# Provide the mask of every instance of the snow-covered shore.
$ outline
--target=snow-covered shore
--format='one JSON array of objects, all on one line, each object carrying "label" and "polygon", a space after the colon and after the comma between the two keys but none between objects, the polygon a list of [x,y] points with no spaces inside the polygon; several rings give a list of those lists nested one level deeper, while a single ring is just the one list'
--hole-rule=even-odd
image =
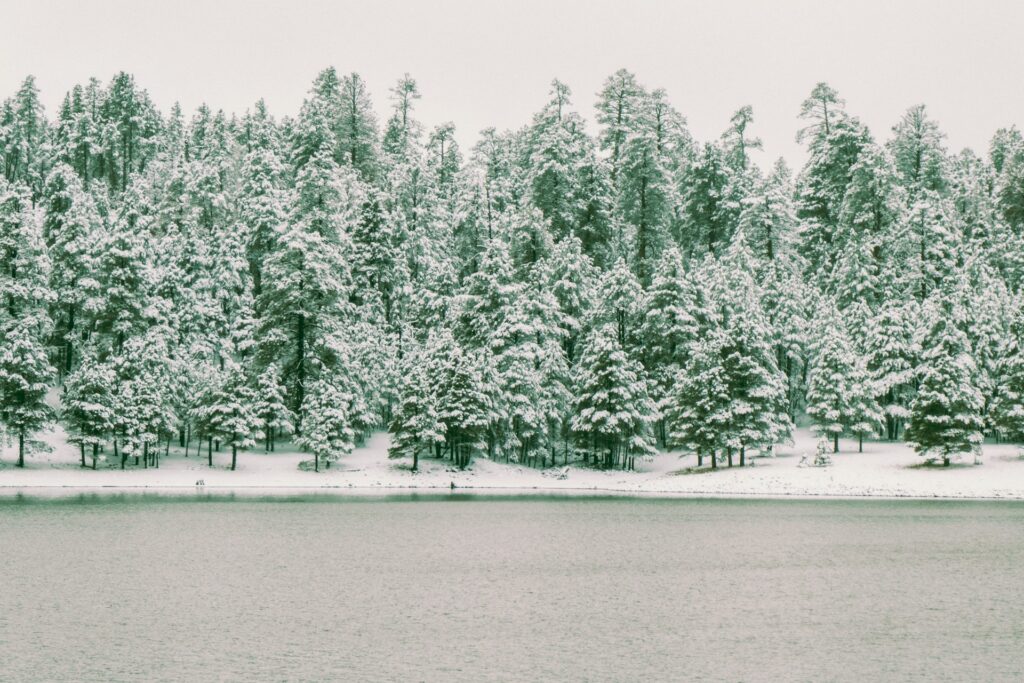
[{"label": "snow-covered shore", "polygon": [[247,491],[267,495],[320,491],[339,494],[412,490],[450,491],[452,483],[458,490],[497,493],[575,492],[702,496],[1024,499],[1024,460],[1019,446],[986,444],[981,466],[969,460],[947,468],[923,466],[922,459],[901,443],[865,442],[863,453],[857,453],[854,441],[840,441],[841,450],[829,468],[799,467],[802,454],[814,452],[814,436],[806,430],[797,430],[794,446],[780,446],[775,457],[749,458],[747,467],[727,469],[723,463],[717,471],[696,468],[696,456],[665,452],[648,461],[638,462],[636,472],[604,471],[572,466],[561,479],[560,468],[543,470],[477,458],[469,469],[461,472],[446,462],[423,458],[418,473],[410,472],[410,461],[387,459],[388,434],[375,434],[366,445],[319,473],[299,469],[299,463],[310,456],[288,448],[268,455],[261,450],[239,454],[238,470],[231,472],[229,452],[214,453],[214,468],[209,468],[205,457],[196,457],[194,446],[189,458],[174,447],[157,469],[130,466],[122,472],[114,462],[100,462],[97,471],[80,468],[77,448],[67,442],[60,428],[44,436],[52,451],[30,455],[24,469],[15,468],[16,452],[9,446],[0,450],[0,495],[23,493],[46,495],[96,490],[109,492],[151,490],[169,494],[195,495],[200,479],[206,492]]}]

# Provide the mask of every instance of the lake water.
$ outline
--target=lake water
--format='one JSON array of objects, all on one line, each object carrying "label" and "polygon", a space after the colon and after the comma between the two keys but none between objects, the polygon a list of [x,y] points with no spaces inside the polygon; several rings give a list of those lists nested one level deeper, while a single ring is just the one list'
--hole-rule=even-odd
[{"label": "lake water", "polygon": [[88,496],[67,500],[0,500],[0,680],[31,680],[663,681],[1020,680],[1024,677],[1024,505],[956,502],[681,500],[616,498],[408,498],[180,499],[133,496]]}]

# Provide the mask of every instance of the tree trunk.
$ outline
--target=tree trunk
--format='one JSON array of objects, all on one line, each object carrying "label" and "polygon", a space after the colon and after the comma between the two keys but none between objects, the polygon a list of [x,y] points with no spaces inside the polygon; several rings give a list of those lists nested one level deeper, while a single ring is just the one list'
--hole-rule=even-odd
[{"label": "tree trunk", "polygon": [[92,446],[92,470],[96,470],[97,461],[98,455],[98,444],[94,443]]},{"label": "tree trunk", "polygon": [[208,466],[211,467],[213,466],[212,454],[213,450],[213,440],[211,436],[208,440]]},{"label": "tree trunk", "polygon": [[944,457],[943,460],[943,465],[944,467],[948,467],[950,465],[950,461],[949,457]]},{"label": "tree trunk", "polygon": [[418,458],[419,450],[417,447],[413,452],[413,459],[412,472],[418,472]]},{"label": "tree trunk", "polygon": [[730,469],[733,467],[733,452],[731,447],[727,449],[727,465]]},{"label": "tree trunk", "polygon": [[319,456],[317,452],[314,452],[314,466],[315,472],[319,472]]},{"label": "tree trunk", "polygon": [[232,456],[231,471],[235,471],[236,467],[237,455],[237,449],[236,445],[232,444]]},{"label": "tree trunk", "polygon": [[745,446],[740,448],[740,467],[744,467],[745,465]]},{"label": "tree trunk", "polygon": [[24,435],[24,430],[22,429],[19,433],[19,453],[18,462],[17,466],[20,468],[24,468],[24,450],[25,452],[24,443],[25,440]]},{"label": "tree trunk", "polygon": [[86,468],[85,455],[85,446],[84,442],[80,442],[80,465],[82,468]]},{"label": "tree trunk", "polygon": [[710,453],[711,466],[712,470],[717,469],[717,455],[714,449]]},{"label": "tree trunk", "polygon": [[834,453],[838,453],[839,448],[838,447],[838,443],[839,439],[838,432],[835,432],[833,436],[834,449]]},{"label": "tree trunk", "polygon": [[859,453],[863,453],[863,434],[858,434],[858,451]]},{"label": "tree trunk", "polygon": [[703,455],[702,451],[698,449],[697,454],[697,466],[700,467],[703,465]]}]

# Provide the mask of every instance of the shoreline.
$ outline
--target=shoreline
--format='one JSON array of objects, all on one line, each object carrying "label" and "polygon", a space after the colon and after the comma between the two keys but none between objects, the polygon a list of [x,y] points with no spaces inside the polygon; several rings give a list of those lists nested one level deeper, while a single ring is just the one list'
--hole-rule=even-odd
[{"label": "shoreline", "polygon": [[912,493],[870,493],[705,491],[701,490],[643,490],[607,487],[560,487],[484,485],[473,486],[407,485],[360,486],[335,484],[311,485],[278,485],[270,484],[189,486],[172,484],[93,485],[29,484],[0,484],[0,500],[26,495],[40,499],[64,498],[91,493],[116,495],[153,493],[162,497],[182,499],[241,495],[275,500],[321,493],[326,498],[387,498],[421,494],[443,498],[466,495],[482,498],[609,498],[704,500],[796,500],[852,501],[856,500],[901,501],[1024,502],[1024,494],[1016,493],[987,495],[951,495]]},{"label": "shoreline", "polygon": [[666,451],[637,463],[634,471],[594,469],[578,463],[541,468],[477,458],[464,471],[443,460],[421,458],[419,472],[412,473],[410,460],[389,458],[390,435],[380,432],[318,474],[307,470],[309,456],[286,443],[275,453],[239,452],[237,471],[229,470],[230,453],[213,453],[213,466],[208,465],[208,453],[198,458],[173,445],[158,467],[120,469],[117,463],[103,457],[97,470],[79,468],[80,453],[59,427],[44,435],[48,450],[31,454],[24,469],[14,467],[14,453],[0,446],[0,500],[70,498],[76,496],[146,495],[192,499],[217,496],[359,498],[398,496],[443,497],[604,497],[657,499],[812,500],[930,500],[1024,501],[1024,458],[1017,444],[986,444],[981,466],[963,460],[947,468],[922,465],[922,459],[903,443],[865,441],[863,453],[857,452],[857,443],[842,441],[830,467],[806,467],[799,464],[817,441],[807,429],[797,429],[793,443],[778,448],[774,455],[749,454],[746,467],[697,468],[694,454]]}]

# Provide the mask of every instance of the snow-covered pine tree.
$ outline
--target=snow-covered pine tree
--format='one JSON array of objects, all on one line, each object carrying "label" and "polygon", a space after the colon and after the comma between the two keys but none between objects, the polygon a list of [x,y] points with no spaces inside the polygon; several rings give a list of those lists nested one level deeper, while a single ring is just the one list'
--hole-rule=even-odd
[{"label": "snow-covered pine tree", "polygon": [[707,254],[719,254],[729,242],[734,227],[734,213],[728,205],[727,188],[730,182],[729,170],[723,159],[721,148],[712,143],[706,143],[686,170],[682,184],[684,188],[681,209],[682,219],[677,230],[676,239],[688,256]]},{"label": "snow-covered pine tree", "polygon": [[379,169],[379,145],[377,124],[370,97],[365,81],[359,74],[353,72],[343,77],[340,86],[339,108],[336,126],[336,133],[340,163],[349,165],[357,171],[362,179],[368,182],[376,180]]},{"label": "snow-covered pine tree", "polygon": [[837,314],[833,306],[826,302],[815,321],[816,335],[812,349],[812,357],[808,372],[807,413],[813,420],[819,431],[832,437],[834,452],[838,453],[839,435],[846,431],[852,431],[862,437],[867,431],[864,426],[873,422],[880,411],[874,398],[875,391],[862,364],[850,342],[844,326],[838,323]]},{"label": "snow-covered pine tree", "polygon": [[264,423],[257,411],[257,400],[256,393],[249,384],[244,371],[240,366],[233,364],[226,368],[222,375],[222,381],[218,383],[208,398],[207,426],[210,435],[220,439],[224,444],[230,446],[232,451],[231,470],[235,471],[237,463],[237,453],[239,449],[245,450],[254,447],[263,434],[262,429]]},{"label": "snow-covered pine tree", "polygon": [[877,434],[884,421],[884,414],[875,397],[877,393],[866,367],[866,361],[859,355],[854,358],[853,371],[848,379],[850,390],[849,412],[847,417],[848,423],[848,430],[858,438],[858,452],[863,452],[863,440],[865,436],[873,433]]},{"label": "snow-covered pine tree", "polygon": [[635,126],[626,137],[623,145],[618,185],[621,216],[630,230],[632,245],[630,259],[638,280],[645,286],[650,283],[654,266],[669,238],[669,228],[679,202],[676,189],[676,171],[689,152],[689,139],[682,116],[668,104],[664,91],[657,90],[641,99]]},{"label": "snow-covered pine tree", "polygon": [[755,254],[767,261],[778,259],[788,262],[793,259],[796,222],[792,200],[793,193],[791,173],[781,157],[774,165],[770,173],[753,187],[740,202],[742,207],[738,220],[738,229],[743,231]]},{"label": "snow-covered pine tree", "polygon": [[909,409],[916,385],[915,370],[919,357],[919,350],[915,341],[915,323],[919,309],[914,301],[901,304],[895,301],[888,301],[881,306],[877,314],[869,321],[865,342],[866,365],[874,388],[876,398],[882,407],[887,435],[890,441],[899,438],[900,430],[910,416]]},{"label": "snow-covered pine tree", "polygon": [[825,285],[833,270],[840,246],[834,244],[843,200],[851,179],[851,171],[865,146],[872,140],[868,131],[859,121],[845,113],[843,101],[833,89],[825,83],[818,83],[802,106],[800,116],[810,123],[800,131],[799,141],[809,140],[809,158],[797,181],[796,215],[800,225],[800,251],[807,260],[806,278],[818,285]]},{"label": "snow-covered pine tree", "polygon": [[601,149],[609,153],[610,157],[612,183],[617,186],[620,180],[621,166],[623,165],[624,149],[627,138],[637,126],[646,93],[643,87],[637,81],[635,75],[625,69],[621,69],[606,80],[598,97],[596,121],[602,128],[598,137]]},{"label": "snow-covered pine tree", "polygon": [[[684,269],[681,252],[674,246],[664,251],[655,269],[654,277],[646,298],[646,310],[639,334],[643,340],[643,362],[652,382],[652,397],[663,416],[672,393],[672,386],[686,362],[691,342],[697,337],[699,325],[695,316],[696,298],[693,285]],[[665,421],[661,420],[658,425],[659,437],[663,444],[668,440]]]},{"label": "snow-covered pine tree", "polygon": [[429,453],[435,446],[445,442],[445,425],[440,420],[436,386],[432,383],[426,350],[407,355],[403,365],[402,380],[396,409],[389,429],[392,435],[389,457],[395,458],[412,456],[412,471],[419,471],[419,455],[424,449]]},{"label": "snow-covered pine tree", "polygon": [[979,458],[984,426],[982,397],[976,386],[974,360],[971,356],[969,342],[961,327],[965,318],[965,311],[954,293],[936,290],[926,302],[924,311],[927,326],[921,341],[921,359],[918,371],[918,392],[910,407],[910,420],[905,431],[905,438],[917,452],[926,458],[941,458],[944,465],[949,465],[950,460],[969,453]]},{"label": "snow-covered pine tree", "polygon": [[553,237],[558,240],[577,233],[585,200],[580,174],[590,161],[591,149],[582,118],[569,110],[571,91],[569,87],[556,79],[552,82],[550,94],[551,98],[542,111],[535,115],[529,134],[530,157],[529,162],[531,201],[550,224]]},{"label": "snow-covered pine tree", "polygon": [[351,398],[343,394],[328,377],[320,377],[312,382],[302,404],[302,433],[296,440],[297,444],[314,455],[314,470],[319,472],[321,460],[328,466],[340,456],[351,452],[354,446],[354,432],[351,425],[349,410]]},{"label": "snow-covered pine tree", "polygon": [[118,396],[115,423],[123,438],[123,456],[131,455],[143,459],[144,466],[159,466],[159,443],[161,438],[171,439],[177,426],[177,420],[172,389],[170,351],[169,346],[170,330],[157,326],[142,334],[126,339],[121,354],[113,361],[118,381]]},{"label": "snow-covered pine tree", "polygon": [[601,294],[598,307],[594,312],[595,319],[592,324],[596,327],[605,324],[612,324],[616,333],[616,340],[622,349],[633,349],[638,342],[637,336],[643,311],[643,289],[638,279],[629,268],[624,259],[620,259],[614,266],[603,274],[597,286]]},{"label": "snow-covered pine tree", "polygon": [[580,443],[593,454],[595,462],[606,468],[620,466],[632,470],[636,456],[645,457],[655,454],[650,424],[657,418],[657,408],[648,395],[646,378],[639,363],[629,358],[619,342],[619,334],[616,325],[605,325],[592,332],[576,370],[572,427]]},{"label": "snow-covered pine tree", "polygon": [[280,372],[276,364],[271,363],[257,377],[255,383],[255,400],[254,411],[262,422],[262,431],[264,435],[266,452],[274,452],[277,435],[288,435],[294,432],[295,415],[288,407],[287,389],[283,384]]},{"label": "snow-covered pine tree", "polygon": [[543,288],[554,296],[557,303],[557,324],[561,331],[564,354],[568,363],[573,363],[576,359],[578,345],[588,316],[594,306],[595,288],[598,272],[590,258],[583,251],[582,242],[578,239],[570,237],[555,243],[550,257],[544,261],[543,276]]},{"label": "snow-covered pine tree", "polygon": [[81,456],[81,467],[85,466],[86,450],[91,450],[92,468],[96,469],[99,449],[103,446],[114,429],[117,403],[113,393],[117,379],[114,369],[110,363],[99,360],[94,351],[87,350],[83,355],[81,364],[67,378],[61,413],[73,440],[79,444]]},{"label": "snow-covered pine tree", "polygon": [[51,287],[54,294],[56,306],[55,320],[58,339],[64,346],[63,372],[70,372],[74,364],[73,348],[81,317],[81,307],[85,300],[94,294],[96,283],[88,246],[100,237],[101,219],[92,196],[85,190],[80,179],[70,166],[60,164],[50,172],[45,191],[48,199],[43,218],[44,238],[49,247],[51,266]]},{"label": "snow-covered pine tree", "polygon": [[777,365],[786,379],[787,407],[789,417],[793,420],[802,401],[805,387],[804,372],[809,354],[807,337],[808,327],[805,312],[807,301],[811,296],[810,288],[806,287],[799,276],[798,266],[792,270],[783,267],[776,259],[766,266],[761,277],[761,306],[767,318]]},{"label": "snow-covered pine tree", "polygon": [[0,177],[0,324],[5,320],[23,320],[31,317],[38,326],[38,331],[48,333],[49,321],[47,307],[53,297],[49,286],[50,270],[50,260],[43,240],[38,211],[34,209],[29,187],[20,182],[8,183]]},{"label": "snow-covered pine tree", "polygon": [[688,353],[689,361],[685,367],[679,370],[666,411],[666,421],[671,443],[696,452],[698,459],[698,466],[702,465],[704,456],[710,456],[712,469],[717,468],[717,453],[726,448],[726,435],[732,420],[732,404],[724,362],[724,356],[729,340],[723,329],[717,325],[691,343]]},{"label": "snow-covered pine tree", "polygon": [[0,326],[0,427],[18,440],[18,467],[24,467],[26,451],[26,440],[49,423],[54,413],[45,400],[52,370],[33,321],[23,321],[17,320]]},{"label": "snow-covered pine tree", "polygon": [[1024,439],[1024,306],[1018,303],[1006,336],[1002,341],[1000,359],[995,375],[996,389],[995,396],[990,409],[990,417],[993,428],[1000,437],[1015,440]]},{"label": "snow-covered pine tree", "polygon": [[492,428],[498,418],[494,385],[488,385],[485,376],[496,381],[492,369],[487,367],[489,360],[483,351],[465,351],[460,345],[454,344],[445,362],[443,388],[438,399],[438,419],[444,426],[445,440],[456,465],[463,469],[468,467],[474,454],[488,448]]},{"label": "snow-covered pine tree", "polygon": [[922,191],[943,192],[947,184],[947,163],[946,154],[942,140],[944,135],[933,120],[929,119],[924,105],[915,105],[908,109],[893,130],[894,135],[888,146],[893,158],[894,168],[899,179],[912,195]]}]

